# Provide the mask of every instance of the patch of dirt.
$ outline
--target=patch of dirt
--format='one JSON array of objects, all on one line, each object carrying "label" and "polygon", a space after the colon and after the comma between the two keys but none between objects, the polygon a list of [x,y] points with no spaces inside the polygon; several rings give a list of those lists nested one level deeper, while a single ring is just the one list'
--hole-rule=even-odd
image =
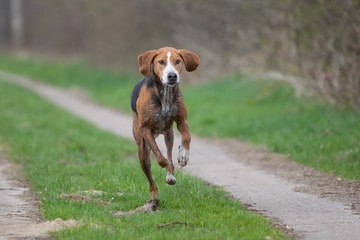
[{"label": "patch of dirt", "polygon": [[146,213],[153,212],[157,211],[157,207],[158,203],[155,201],[150,200],[142,206],[139,207],[133,210],[127,211],[120,211],[112,212],[113,215],[118,216],[127,216],[132,215],[138,213]]},{"label": "patch of dirt", "polygon": [[260,147],[256,147],[233,139],[220,140],[216,139],[211,139],[210,141],[225,147],[228,153],[229,154],[234,156],[240,161],[277,176],[299,185],[295,190],[299,192],[313,194],[321,198],[329,198],[329,199],[341,202],[351,210],[353,214],[360,215],[360,181],[345,180],[327,173],[318,171],[314,169],[293,161],[288,156],[274,153],[266,150]]},{"label": "patch of dirt", "polygon": [[39,204],[40,204],[34,193],[30,191],[30,185],[22,175],[22,170],[21,165],[9,162],[3,153],[3,150],[0,148],[0,218],[0,239],[50,239],[49,232],[56,231],[66,228],[79,226],[81,224],[74,220],[67,220],[57,219],[53,221],[42,221],[38,208]]},{"label": "patch of dirt", "polygon": [[48,221],[44,222],[29,224],[10,223],[5,225],[1,232],[2,236],[6,237],[13,240],[18,239],[50,239],[49,233],[52,232],[61,230],[66,228],[70,228],[80,226],[79,222],[75,220],[64,220],[59,218],[52,221]]},{"label": "patch of dirt", "polygon": [[[108,206],[112,202],[114,198],[112,198],[108,201],[105,201],[97,199],[94,197],[103,195],[103,192],[99,190],[89,190],[87,191],[82,191],[81,194],[64,194],[64,193],[60,195],[60,198],[67,199],[77,202],[82,203],[88,203],[93,202],[99,204],[97,205]],[[143,205],[135,209],[128,211],[116,211],[112,212],[113,215],[118,216],[127,216],[139,213],[146,213],[153,212],[157,211],[158,207],[158,203],[159,202],[150,200],[151,201],[149,201]],[[118,193],[118,195],[122,195],[122,193]]]},{"label": "patch of dirt", "polygon": [[95,202],[100,205],[104,206],[108,206],[111,203],[112,199],[109,200],[111,201],[103,201],[98,199],[94,199],[93,197],[81,195],[79,194],[62,194],[61,193],[60,198],[73,200],[73,201],[82,203],[86,203]]}]

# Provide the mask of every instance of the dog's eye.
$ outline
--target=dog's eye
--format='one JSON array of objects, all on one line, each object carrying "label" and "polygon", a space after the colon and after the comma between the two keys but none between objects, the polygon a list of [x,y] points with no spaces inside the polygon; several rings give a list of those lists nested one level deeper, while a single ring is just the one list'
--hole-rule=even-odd
[{"label": "dog's eye", "polygon": [[178,58],[175,62],[176,65],[181,63],[181,60],[179,59]]},{"label": "dog's eye", "polygon": [[157,62],[161,65],[165,65],[165,64],[164,60],[160,60]]}]

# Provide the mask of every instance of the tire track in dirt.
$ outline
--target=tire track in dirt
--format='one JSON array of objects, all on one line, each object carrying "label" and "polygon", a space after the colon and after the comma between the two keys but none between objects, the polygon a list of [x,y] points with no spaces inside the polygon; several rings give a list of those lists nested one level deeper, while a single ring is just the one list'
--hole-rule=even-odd
[{"label": "tire track in dirt", "polygon": [[[359,213],[359,191],[360,187],[359,182],[342,180],[290,161],[286,157],[263,150],[235,140],[216,140],[193,137],[191,149],[191,157],[189,165],[183,170],[210,183],[221,187],[249,208],[260,213],[269,218],[277,225],[281,226],[289,233],[293,232],[296,237],[302,239],[359,239],[360,233],[360,216],[355,213]],[[8,80],[32,90],[57,105],[90,122],[99,128],[127,138],[132,139],[131,126],[131,118],[113,109],[107,108],[93,103],[73,92],[33,81],[21,76],[0,72],[0,78]],[[179,143],[179,139],[175,144]]]}]

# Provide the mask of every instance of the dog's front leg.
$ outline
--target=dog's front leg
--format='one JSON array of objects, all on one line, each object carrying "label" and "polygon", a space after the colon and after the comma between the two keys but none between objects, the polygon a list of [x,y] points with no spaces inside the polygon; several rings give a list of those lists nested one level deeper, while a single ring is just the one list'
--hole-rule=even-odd
[{"label": "dog's front leg", "polygon": [[186,119],[184,119],[178,123],[177,126],[178,129],[182,136],[181,137],[181,145],[179,146],[179,150],[178,157],[177,157],[179,165],[183,167],[187,165],[187,163],[189,160],[189,155],[191,136],[189,130],[188,124]]},{"label": "dog's front leg", "polygon": [[151,150],[152,150],[159,165],[163,168],[168,166],[168,162],[167,160],[162,154],[160,150],[157,145],[151,130],[150,128],[142,127],[141,130],[143,136],[145,140],[149,146]]},{"label": "dog's front leg", "polygon": [[167,152],[168,164],[169,164],[166,168],[167,172],[166,179],[167,184],[172,185],[173,185],[176,183],[176,179],[174,175],[174,166],[172,160],[172,151],[174,139],[173,129],[171,127],[170,129],[166,131],[164,135]]}]

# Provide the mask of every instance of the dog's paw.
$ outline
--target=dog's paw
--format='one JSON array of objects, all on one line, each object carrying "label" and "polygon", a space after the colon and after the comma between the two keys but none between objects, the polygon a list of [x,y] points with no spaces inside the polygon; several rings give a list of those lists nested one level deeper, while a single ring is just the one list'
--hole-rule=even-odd
[{"label": "dog's paw", "polygon": [[169,185],[174,185],[176,183],[176,179],[172,173],[168,172],[166,176],[166,183]]},{"label": "dog's paw", "polygon": [[178,164],[182,167],[186,166],[188,161],[189,161],[189,150],[185,149],[181,144],[179,147],[179,151],[177,159],[178,160]]}]

